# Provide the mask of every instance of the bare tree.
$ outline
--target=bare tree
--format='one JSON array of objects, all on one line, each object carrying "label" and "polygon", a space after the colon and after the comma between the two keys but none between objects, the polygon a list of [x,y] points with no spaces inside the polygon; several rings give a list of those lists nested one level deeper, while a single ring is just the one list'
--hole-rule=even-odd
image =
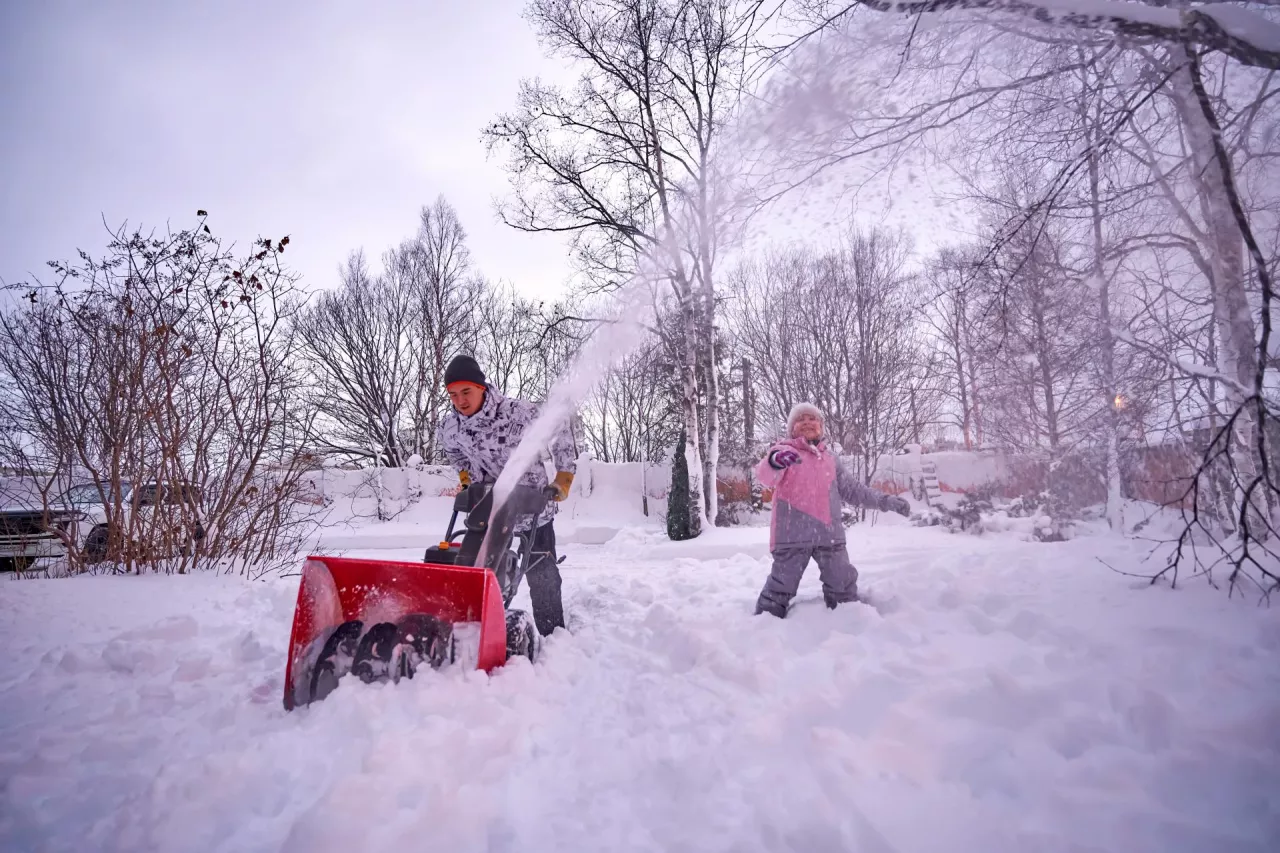
[{"label": "bare tree", "polygon": [[496,285],[485,283],[475,303],[473,322],[476,329],[476,354],[484,366],[489,381],[503,393],[527,399],[545,399],[556,377],[589,334],[592,321],[571,311],[567,304],[558,302],[550,305],[523,297],[510,284]]},{"label": "bare tree", "polygon": [[474,321],[477,329],[476,352],[485,368],[487,378],[504,394],[523,398],[533,395],[541,384],[541,372],[537,350],[543,330],[536,321],[536,305],[521,296],[510,284],[486,285],[481,300],[476,304]]},{"label": "bare tree", "polygon": [[[1275,90],[1270,72],[1280,68],[1280,56],[1268,35],[1274,24],[1244,3],[1222,3],[1175,10],[1162,3],[1105,3],[1086,12],[1052,9],[1036,0],[946,0],[907,3],[864,1],[798,4],[815,13],[812,27],[793,44],[788,63],[822,82],[820,109],[780,110],[778,122],[814,142],[790,152],[805,178],[857,158],[879,155],[891,166],[910,146],[972,134],[998,108],[1052,83],[1063,93],[1076,81],[1075,109],[1061,109],[1076,130],[1049,144],[1043,193],[1025,204],[1021,219],[1000,231],[985,260],[992,260],[1011,237],[1056,219],[1064,269],[1082,270],[1098,288],[1092,313],[1099,352],[1095,370],[1097,403],[1127,399],[1120,391],[1121,345],[1142,352],[1148,363],[1163,356],[1171,370],[1169,405],[1186,401],[1179,388],[1202,388],[1211,429],[1203,464],[1191,484],[1188,505],[1195,508],[1168,568],[1199,558],[1188,545],[1192,529],[1202,529],[1200,486],[1217,480],[1229,483],[1222,522],[1230,538],[1217,539],[1234,588],[1246,567],[1270,590],[1280,581],[1271,565],[1271,509],[1277,496],[1268,444],[1272,406],[1268,397],[1274,239],[1257,226],[1274,214],[1259,212],[1276,201],[1266,182],[1247,178],[1247,164],[1259,171],[1272,135],[1255,124]],[[1198,346],[1214,358],[1200,363],[1161,352],[1114,314],[1132,298],[1140,304],[1148,330],[1184,312],[1147,271],[1132,269],[1138,254],[1159,267],[1171,268],[1169,253],[1191,254],[1201,276],[1188,279],[1192,301],[1206,297],[1213,321]],[[895,76],[925,97],[842,97],[821,64],[837,65],[841,83],[859,66],[837,39],[815,42],[811,36],[853,29],[850,14],[857,9],[879,11],[902,25],[846,41],[884,64],[897,48]],[[1165,234],[1139,230],[1118,236],[1115,217],[1150,213],[1150,188],[1159,188],[1181,220]],[[1118,445],[1124,419],[1116,404],[1104,417],[1110,504],[1116,501]],[[1086,215],[1088,241],[1060,233],[1070,207]],[[1119,152],[1151,166],[1147,179],[1117,168]],[[1196,338],[1198,324],[1156,334],[1184,342]],[[936,12],[936,26],[918,32],[909,16]],[[888,31],[902,35],[894,46],[871,43]],[[1171,157],[1163,141],[1182,143],[1183,155]],[[1071,246],[1090,247],[1091,257],[1077,257]],[[1146,251],[1135,249],[1134,240],[1154,242]]]},{"label": "bare tree", "polygon": [[485,132],[491,146],[507,152],[514,193],[502,210],[505,222],[522,230],[571,233],[579,262],[597,287],[612,288],[651,267],[643,276],[668,286],[680,313],[682,418],[692,440],[691,491],[702,496],[699,516],[715,521],[719,433],[714,344],[716,263],[730,221],[725,175],[716,164],[719,146],[745,76],[745,58],[758,23],[755,4],[707,0],[602,0],[590,3],[561,0],[533,0],[528,15],[540,37],[553,53],[574,62],[582,76],[572,91],[529,80],[522,84],[516,111],[498,118]]},{"label": "bare tree", "polygon": [[775,254],[760,262],[748,262],[731,276],[734,301],[729,314],[736,347],[756,365],[762,407],[778,425],[796,402],[811,401],[825,411],[828,434],[847,452],[859,457],[862,474],[869,479],[877,456],[918,438],[925,425],[937,422],[942,396],[927,379],[926,350],[908,296],[915,282],[907,267],[907,245],[901,236],[879,230],[852,233],[842,251],[821,255],[801,249]]},{"label": "bare tree", "polygon": [[421,210],[418,234],[384,253],[382,273],[371,271],[361,252],[355,252],[340,270],[341,288],[323,293],[297,320],[297,331],[304,344],[303,355],[314,377],[313,400],[318,416],[313,441],[322,449],[387,467],[401,467],[414,453],[430,459],[437,455],[436,426],[447,402],[443,381],[445,365],[457,352],[474,350],[479,339],[474,306],[482,302],[484,283],[471,272],[464,231],[452,207],[442,198]]},{"label": "bare tree", "polygon": [[922,278],[928,290],[920,312],[937,346],[939,374],[946,379],[940,383],[940,393],[950,401],[950,415],[943,415],[959,429],[965,449],[970,450],[983,445],[981,391],[978,382],[978,354],[980,343],[978,296],[976,292],[976,263],[983,253],[981,249],[953,249],[944,250],[930,262]]},{"label": "bare tree", "polygon": [[455,210],[442,196],[432,204],[421,209],[417,236],[388,253],[385,263],[387,277],[396,282],[396,290],[407,295],[414,310],[409,334],[415,352],[413,390],[409,414],[410,444],[415,452],[428,459],[437,457],[436,425],[447,404],[443,378],[446,366],[455,349],[474,349],[477,333],[474,304],[482,298],[485,284],[472,273],[470,254],[465,242],[466,236]]},{"label": "bare tree", "polygon": [[605,462],[633,462],[659,459],[675,442],[679,433],[679,402],[675,397],[670,379],[674,366],[666,355],[660,341],[652,340],[609,370],[583,406],[583,423],[588,445],[595,457]]},{"label": "bare tree", "polygon": [[96,261],[82,251],[79,263],[52,263],[56,282],[21,285],[30,305],[0,314],[0,370],[9,380],[0,404],[22,437],[21,450],[28,469],[46,472],[39,483],[47,515],[68,510],[57,495],[74,484],[104,508],[106,520],[91,530],[81,529],[86,515],[73,515],[61,529],[73,570],[105,564],[116,570],[142,572],[144,565],[182,572],[199,563],[257,574],[294,558],[306,529],[305,509],[297,502],[299,477],[308,464],[300,451],[306,426],[289,322],[298,305],[293,276],[279,261],[289,239],[257,241],[248,256],[237,258],[210,233],[202,211],[196,228],[163,234],[115,230],[105,258]]},{"label": "bare tree", "polygon": [[322,414],[316,424],[316,443],[326,450],[399,468],[414,449],[402,442],[418,375],[411,294],[396,286],[399,282],[373,277],[361,253],[354,253],[341,270],[342,288],[321,293],[317,301],[297,319],[297,333],[305,346],[304,357],[315,379],[315,409]]},{"label": "bare tree", "polygon": [[1019,22],[1045,25],[1085,35],[1101,32],[1123,43],[1184,44],[1195,50],[1218,51],[1245,65],[1272,70],[1280,70],[1280,52],[1268,36],[1272,26],[1265,16],[1247,10],[1248,3],[1223,3],[1225,10],[1213,4],[1184,9],[1172,9],[1161,0],[1150,0],[1130,8],[1127,4],[1110,2],[1088,9],[1074,10],[1035,0],[853,0],[803,0],[799,5],[808,7],[819,15],[818,27],[805,35],[842,22],[859,9],[909,16],[931,13],[978,11],[988,12],[992,24]]}]

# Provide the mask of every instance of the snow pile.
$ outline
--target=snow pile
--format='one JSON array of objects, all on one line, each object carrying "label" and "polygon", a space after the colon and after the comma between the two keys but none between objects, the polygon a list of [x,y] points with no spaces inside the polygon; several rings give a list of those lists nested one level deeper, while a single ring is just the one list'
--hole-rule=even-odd
[{"label": "snow pile", "polygon": [[[813,567],[787,621],[748,615],[768,567],[767,530],[715,530],[691,542],[669,543],[657,531],[623,524],[606,545],[566,545],[565,595],[571,631],[548,637],[538,664],[517,659],[490,677],[457,665],[393,685],[346,683],[319,704],[286,714],[280,696],[297,578],[255,583],[211,575],[0,582],[0,779],[0,849],[56,851],[745,850],[986,851],[1272,851],[1279,836],[1280,720],[1280,613],[1197,585],[1173,592],[1112,573],[1098,559],[1138,571],[1142,544],[1100,536],[1051,545],[951,535],[885,519],[850,530],[850,550],[872,604],[825,610]],[[356,555],[414,559],[417,548],[379,550],[373,535]]]},{"label": "snow pile", "polygon": [[453,646],[453,660],[446,666],[455,667],[465,672],[476,668],[479,660],[480,640],[480,622],[470,622],[456,623],[452,626]]}]

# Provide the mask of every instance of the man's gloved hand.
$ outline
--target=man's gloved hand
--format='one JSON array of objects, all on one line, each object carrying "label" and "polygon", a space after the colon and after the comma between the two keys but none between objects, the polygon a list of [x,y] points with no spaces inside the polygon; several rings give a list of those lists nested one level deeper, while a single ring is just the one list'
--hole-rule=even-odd
[{"label": "man's gloved hand", "polygon": [[573,473],[565,471],[558,471],[553,482],[554,486],[558,489],[559,495],[555,500],[558,502],[565,500],[568,496],[574,477]]},{"label": "man's gloved hand", "polygon": [[771,452],[768,458],[770,466],[778,470],[782,470],[800,462],[800,456],[795,450],[788,448],[782,448]]},{"label": "man's gloved hand", "polygon": [[887,495],[883,503],[883,507],[884,511],[895,512],[905,517],[910,515],[911,509],[909,502],[905,499],[899,496],[891,495]]},{"label": "man's gloved hand", "polygon": [[458,476],[463,487],[467,487],[471,484],[472,480],[470,473],[465,470],[460,470]]}]

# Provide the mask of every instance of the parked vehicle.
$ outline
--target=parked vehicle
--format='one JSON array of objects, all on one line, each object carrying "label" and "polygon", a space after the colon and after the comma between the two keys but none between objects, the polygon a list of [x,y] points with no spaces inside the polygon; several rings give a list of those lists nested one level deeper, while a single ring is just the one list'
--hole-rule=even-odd
[{"label": "parked vehicle", "polygon": [[114,488],[93,483],[78,484],[48,502],[48,506],[21,505],[0,510],[0,571],[23,571],[39,560],[64,559],[73,548],[84,563],[92,565],[105,561],[112,538],[112,525],[118,525],[122,538],[127,535],[144,551],[157,545],[167,552],[150,555],[159,558],[190,554],[206,536],[200,513],[202,496],[198,488],[149,482],[137,486],[125,481],[120,486],[119,515],[112,520],[110,508],[117,503]]}]

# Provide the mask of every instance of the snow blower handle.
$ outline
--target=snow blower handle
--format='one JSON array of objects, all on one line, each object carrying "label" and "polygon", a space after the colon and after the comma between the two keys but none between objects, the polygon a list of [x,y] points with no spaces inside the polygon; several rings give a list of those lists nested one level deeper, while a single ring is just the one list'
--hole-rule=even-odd
[{"label": "snow blower handle", "polygon": [[515,531],[521,519],[529,518],[532,525],[536,525],[538,518],[559,491],[553,485],[540,488],[517,486],[493,514],[477,564],[494,572],[503,596],[504,607],[509,607],[523,577],[532,544],[532,535],[525,536],[521,554],[508,549],[516,535]]},{"label": "snow blower handle", "polygon": [[489,517],[492,507],[491,501],[483,510],[488,518],[485,535],[489,546],[479,563],[486,568],[495,569],[500,555],[505,553],[515,535],[515,530],[521,519],[529,518],[535,523],[557,492],[554,486],[539,488],[517,485],[498,508]]}]

